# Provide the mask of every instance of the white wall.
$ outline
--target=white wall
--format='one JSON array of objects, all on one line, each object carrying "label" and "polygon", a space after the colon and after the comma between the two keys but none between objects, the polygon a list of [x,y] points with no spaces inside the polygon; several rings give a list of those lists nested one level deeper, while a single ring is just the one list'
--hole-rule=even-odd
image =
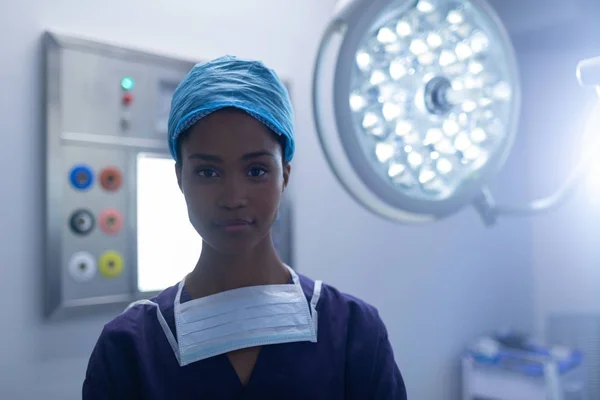
[{"label": "white wall", "polygon": [[[573,198],[559,210],[536,220],[533,226],[533,271],[535,278],[535,295],[536,329],[540,334],[546,331],[547,319],[553,315],[577,314],[582,315],[600,314],[600,204],[593,199],[594,185],[596,193],[600,191],[600,176],[588,177]],[[600,54],[600,40],[598,44],[587,49],[559,49],[555,52],[537,53],[531,65],[532,69],[544,66],[546,72],[555,83],[551,85],[556,93],[562,93],[552,101],[547,96],[537,105],[538,109],[544,106],[549,110],[545,115],[541,113],[530,119],[537,128],[538,152],[532,155],[532,182],[538,197],[550,193],[565,179],[580,157],[583,128],[592,110],[590,106],[597,101],[593,92],[579,88],[572,72],[579,59]],[[539,81],[535,84],[540,91],[547,90],[547,84]],[[561,80],[558,75],[568,73],[569,79]],[[595,135],[600,138],[600,127],[596,127]],[[542,136],[553,138],[543,142]]]},{"label": "white wall", "polygon": [[[600,103],[592,90],[580,88],[575,75],[577,62],[585,58],[600,55],[600,3],[592,0],[539,0],[515,1],[496,0],[494,4],[500,11],[512,35],[519,59],[524,92],[521,131],[526,147],[530,149],[527,167],[530,185],[529,192],[533,199],[552,194],[566,178],[580,157],[582,149],[581,142],[584,128],[594,105]],[[589,176],[570,201],[556,211],[532,219],[532,264],[534,280],[535,330],[540,337],[545,337],[547,319],[553,315],[576,314],[583,315],[600,314],[600,201],[600,175]],[[600,138],[600,127],[596,127],[595,136]],[[593,200],[594,190],[597,197]]]},{"label": "white wall", "polygon": [[[170,1],[131,0],[127,1],[23,0],[0,3],[1,52],[0,75],[0,167],[5,171],[0,205],[3,227],[0,231],[3,279],[0,283],[1,324],[0,343],[0,399],[78,399],[88,355],[109,314],[60,323],[41,320],[42,229],[42,128],[39,116],[41,111],[40,34],[47,28],[185,57],[203,59],[227,53],[261,59],[292,81],[297,114],[298,154],[293,173],[296,194],[296,266],[305,273],[335,285],[376,305],[387,323],[396,354],[408,386],[410,399],[423,400],[458,399],[458,357],[463,346],[471,339],[494,328],[510,324],[524,329],[532,326],[531,228],[529,220],[504,220],[494,229],[485,229],[470,209],[440,224],[421,227],[400,227],[372,216],[349,198],[335,181],[319,149],[311,118],[309,87],[315,50],[321,32],[334,5],[334,0]],[[528,153],[521,149],[512,155],[510,165],[493,186],[510,199],[512,191],[526,193],[527,183],[518,176]]]}]

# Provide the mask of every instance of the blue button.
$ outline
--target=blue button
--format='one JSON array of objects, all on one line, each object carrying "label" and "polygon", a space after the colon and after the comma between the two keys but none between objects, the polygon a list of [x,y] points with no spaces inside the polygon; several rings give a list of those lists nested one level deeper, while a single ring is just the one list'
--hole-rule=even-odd
[{"label": "blue button", "polygon": [[85,190],[89,188],[93,183],[93,174],[91,168],[85,165],[77,165],[71,169],[70,176],[70,182],[73,187],[79,190]]}]

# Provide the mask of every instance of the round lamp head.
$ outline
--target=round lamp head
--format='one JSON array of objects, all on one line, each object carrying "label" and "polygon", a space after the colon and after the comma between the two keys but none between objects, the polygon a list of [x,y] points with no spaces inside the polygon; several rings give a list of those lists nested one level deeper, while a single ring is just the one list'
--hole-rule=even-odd
[{"label": "round lamp head", "polygon": [[[388,218],[404,222],[424,222],[446,217],[472,202],[485,184],[502,166],[513,144],[518,117],[520,90],[514,51],[503,26],[491,8],[481,0],[447,1],[442,0],[392,1],[367,0],[351,2],[341,8],[324,40],[329,42],[336,33],[340,38],[331,60],[332,82],[327,90],[316,75],[315,96],[326,96],[329,89],[329,103],[318,101],[317,124],[325,152],[336,174],[350,193],[368,208]],[[323,116],[326,112],[333,116],[332,129],[324,130]],[[317,65],[317,75],[321,75],[322,65]],[[325,63],[321,55],[318,63]]]}]

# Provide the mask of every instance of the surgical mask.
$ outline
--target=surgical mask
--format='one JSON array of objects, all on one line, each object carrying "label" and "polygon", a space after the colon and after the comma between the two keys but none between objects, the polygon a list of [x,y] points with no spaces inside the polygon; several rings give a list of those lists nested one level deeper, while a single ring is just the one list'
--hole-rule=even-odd
[{"label": "surgical mask", "polygon": [[174,312],[177,340],[168,326],[157,305],[149,300],[134,303],[151,304],[156,305],[158,319],[180,365],[184,366],[207,358],[241,349],[265,345],[298,342],[317,342],[318,320],[316,305],[319,300],[322,282],[315,281],[314,292],[309,305],[306,299],[297,274],[289,267],[294,284],[254,286],[236,289],[189,301],[182,304],[180,300],[185,281],[180,282],[174,304]]}]

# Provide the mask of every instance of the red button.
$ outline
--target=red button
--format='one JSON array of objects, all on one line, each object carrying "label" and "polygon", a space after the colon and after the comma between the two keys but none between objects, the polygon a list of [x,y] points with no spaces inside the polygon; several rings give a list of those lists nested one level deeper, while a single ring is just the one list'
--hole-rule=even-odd
[{"label": "red button", "polygon": [[129,105],[130,104],[133,102],[133,95],[130,93],[125,93],[123,96],[123,102],[125,105]]}]

